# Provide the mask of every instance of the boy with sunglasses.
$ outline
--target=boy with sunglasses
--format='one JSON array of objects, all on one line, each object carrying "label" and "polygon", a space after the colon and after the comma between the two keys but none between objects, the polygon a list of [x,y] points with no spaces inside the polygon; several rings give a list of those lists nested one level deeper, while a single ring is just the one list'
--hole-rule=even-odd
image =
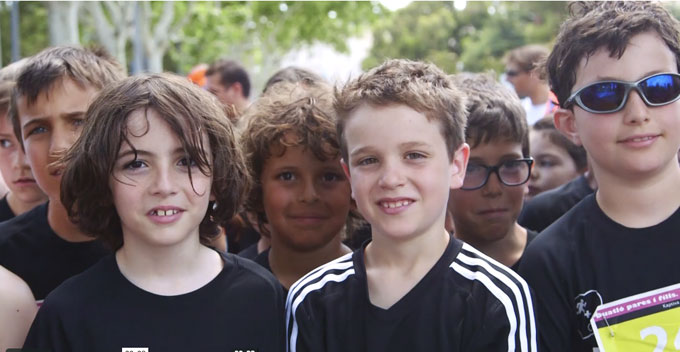
[{"label": "boy with sunglasses", "polygon": [[[680,282],[680,262],[677,257],[680,246],[680,170],[676,155],[680,146],[680,77],[678,73],[680,61],[679,24],[659,2],[587,2],[570,4],[571,16],[562,26],[554,48],[546,63],[550,84],[562,106],[555,114],[555,126],[574,142],[584,146],[599,184],[596,194],[588,196],[542,233],[527,250],[520,266],[520,272],[536,292],[542,351],[592,351],[597,345],[589,321],[598,305],[665,287]],[[642,343],[642,335],[626,336],[624,331],[612,332],[620,342],[629,338]],[[670,343],[679,329],[675,324],[668,333]],[[651,312],[640,310],[641,317]]]},{"label": "boy with sunglasses", "polygon": [[506,88],[487,74],[460,74],[453,77],[455,84],[465,92],[468,98],[468,123],[465,131],[466,141],[470,146],[470,157],[462,187],[450,191],[448,210],[455,228],[455,236],[508,267],[517,270],[520,259],[528,243],[536,237],[537,233],[527,231],[516,222],[522,207],[533,162],[529,155],[528,129],[524,111],[515,93]]}]

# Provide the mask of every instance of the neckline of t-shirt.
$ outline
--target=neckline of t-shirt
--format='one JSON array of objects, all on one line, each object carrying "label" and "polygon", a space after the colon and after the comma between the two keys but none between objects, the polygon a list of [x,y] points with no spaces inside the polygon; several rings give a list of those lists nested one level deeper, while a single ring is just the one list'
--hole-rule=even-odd
[{"label": "neckline of t-shirt", "polygon": [[[377,306],[370,302],[365,263],[364,250],[370,241],[367,241],[359,251],[359,255],[354,257],[360,261],[358,277],[363,283],[367,308],[367,312],[377,319],[384,320],[391,320],[411,310],[416,309],[423,295],[430,287],[431,281],[441,278],[440,272],[448,270],[450,263],[453,261],[461,247],[460,245],[456,246],[459,242],[451,235],[450,235],[448,244],[442,255],[433,266],[418,282],[415,286],[390,307],[386,309]],[[459,250],[455,251],[456,247]]]},{"label": "neckline of t-shirt", "polygon": [[111,254],[110,259],[113,265],[113,269],[117,278],[128,289],[135,292],[140,293],[145,296],[152,299],[173,300],[192,298],[200,295],[204,292],[209,292],[210,288],[220,282],[223,276],[227,275],[228,267],[230,262],[224,254],[217,250],[213,249],[219,254],[223,262],[223,266],[220,272],[212,279],[202,286],[188,292],[176,295],[161,295],[146,290],[132,283],[128,278],[124,276],[118,265],[115,255],[115,253]]},{"label": "neckline of t-shirt", "polygon": [[[49,202],[47,202],[35,207],[34,210],[38,210],[40,219],[40,222],[36,225],[44,225],[46,230],[45,235],[53,242],[49,245],[55,244],[61,247],[76,248],[81,248],[100,247],[104,250],[111,250],[108,246],[98,238],[93,236],[91,240],[83,241],[67,241],[56,233],[49,223],[48,218],[48,206]],[[44,209],[37,209],[42,206]]]},{"label": "neckline of t-shirt", "polygon": [[[676,217],[680,216],[680,205],[670,216],[658,223],[647,227],[635,228],[628,227],[615,221],[604,212],[597,201],[596,194],[595,192],[586,197],[592,197],[590,206],[591,206],[596,214],[601,217],[610,225],[618,228],[617,236],[625,234],[639,235],[640,232],[650,232],[655,233],[659,230],[669,226],[668,222]],[[673,227],[672,230],[676,230]]]}]

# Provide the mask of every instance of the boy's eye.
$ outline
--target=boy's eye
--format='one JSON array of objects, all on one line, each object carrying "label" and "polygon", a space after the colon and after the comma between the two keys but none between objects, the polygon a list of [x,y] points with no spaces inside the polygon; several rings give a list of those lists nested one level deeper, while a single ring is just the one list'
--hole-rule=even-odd
[{"label": "boy's eye", "polygon": [[344,178],[342,175],[335,173],[330,172],[328,173],[323,174],[322,179],[325,182],[329,182],[340,181],[344,179]]},{"label": "boy's eye", "polygon": [[191,158],[183,158],[178,161],[178,165],[180,166],[187,167],[195,167],[197,166],[196,161]]},{"label": "boy's eye", "polygon": [[553,160],[547,159],[541,159],[537,160],[537,165],[540,167],[545,167],[547,168],[556,166],[557,163]]},{"label": "boy's eye", "polygon": [[75,127],[79,127],[83,125],[85,121],[83,120],[85,119],[73,119],[72,121],[72,125]]},{"label": "boy's eye", "polygon": [[7,149],[12,147],[12,142],[8,139],[0,139],[0,147],[4,149]]},{"label": "boy's eye", "polygon": [[45,127],[39,126],[29,130],[26,134],[26,136],[30,136],[32,135],[46,133],[47,131],[47,129]]},{"label": "boy's eye", "polygon": [[477,174],[481,173],[486,172],[486,166],[483,165],[470,163],[471,164],[468,164],[466,171],[466,175],[470,175]]},{"label": "boy's eye", "polygon": [[143,167],[145,167],[145,163],[139,160],[134,160],[124,165],[124,168],[127,169],[139,169]]},{"label": "boy's eye", "polygon": [[295,178],[292,172],[283,172],[277,175],[278,180],[279,179],[285,181],[290,181],[295,179]]},{"label": "boy's eye", "polygon": [[421,153],[417,152],[411,152],[407,154],[406,154],[405,158],[410,160],[417,159],[425,158],[425,155]]},{"label": "boy's eye", "polygon": [[372,157],[369,157],[359,160],[358,165],[366,165],[373,164],[378,162],[377,158]]}]

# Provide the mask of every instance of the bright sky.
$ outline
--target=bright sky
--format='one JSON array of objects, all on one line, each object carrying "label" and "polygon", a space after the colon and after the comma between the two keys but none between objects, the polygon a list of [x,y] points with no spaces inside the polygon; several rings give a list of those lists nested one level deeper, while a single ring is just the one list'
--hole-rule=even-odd
[{"label": "bright sky", "polygon": [[411,0],[380,0],[380,3],[392,11],[396,11],[397,10],[405,7],[413,1]]}]

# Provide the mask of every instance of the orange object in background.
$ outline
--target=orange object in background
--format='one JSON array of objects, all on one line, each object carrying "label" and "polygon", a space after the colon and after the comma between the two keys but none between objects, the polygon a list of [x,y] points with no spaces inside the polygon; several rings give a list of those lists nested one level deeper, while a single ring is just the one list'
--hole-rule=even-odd
[{"label": "orange object in background", "polygon": [[193,67],[187,77],[194,83],[200,86],[200,87],[204,87],[206,82],[205,73],[208,67],[208,65],[204,63],[202,63]]}]

